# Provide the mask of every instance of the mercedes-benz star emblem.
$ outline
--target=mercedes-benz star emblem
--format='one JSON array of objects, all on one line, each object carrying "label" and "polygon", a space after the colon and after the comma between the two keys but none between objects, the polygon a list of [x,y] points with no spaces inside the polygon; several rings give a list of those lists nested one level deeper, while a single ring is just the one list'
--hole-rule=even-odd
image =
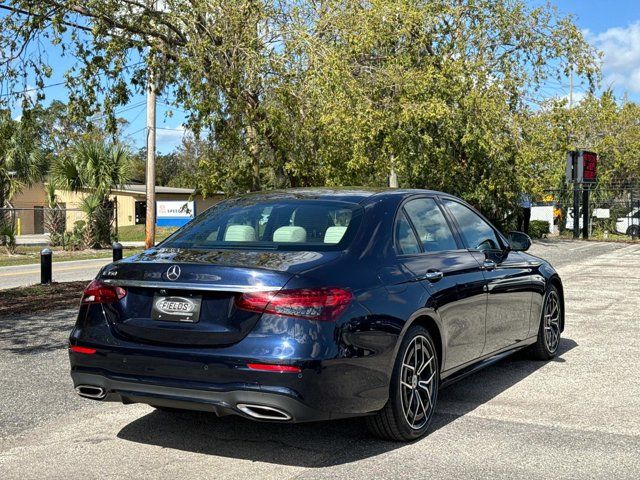
[{"label": "mercedes-benz star emblem", "polygon": [[167,270],[166,275],[169,280],[173,281],[177,280],[180,276],[181,274],[181,270],[179,266],[177,265],[173,265]]}]

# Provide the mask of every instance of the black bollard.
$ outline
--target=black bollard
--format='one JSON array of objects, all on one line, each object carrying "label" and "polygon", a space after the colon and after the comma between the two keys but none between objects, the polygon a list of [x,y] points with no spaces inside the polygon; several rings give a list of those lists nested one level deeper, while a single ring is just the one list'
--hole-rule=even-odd
[{"label": "black bollard", "polygon": [[41,284],[50,284],[52,281],[52,251],[48,248],[46,248],[41,251]]},{"label": "black bollard", "polygon": [[123,257],[123,249],[122,245],[118,242],[114,242],[112,245],[112,249],[113,259],[114,262],[122,259]]}]

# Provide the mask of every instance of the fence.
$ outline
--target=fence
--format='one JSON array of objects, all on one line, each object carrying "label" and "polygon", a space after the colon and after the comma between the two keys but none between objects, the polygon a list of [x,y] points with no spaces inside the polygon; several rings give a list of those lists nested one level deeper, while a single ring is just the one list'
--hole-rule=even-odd
[{"label": "fence", "polygon": [[[598,185],[589,190],[588,210],[589,226],[589,236],[596,234],[603,236],[614,234],[627,235],[634,238],[640,237],[640,188],[619,188],[614,186]],[[546,204],[555,206],[556,214],[554,221],[556,230],[560,232],[573,230],[574,222],[573,192],[570,188],[565,190],[554,190],[548,192],[554,199]],[[580,206],[578,212],[578,227],[582,234],[584,222],[583,217],[584,211],[582,190],[580,192]]]},{"label": "fence", "polygon": [[60,233],[73,230],[74,226],[77,221],[85,221],[85,215],[80,209],[66,208],[59,208],[34,207],[30,208],[4,208],[0,209],[0,218],[4,218],[7,223],[13,227],[13,230],[16,235],[34,235],[43,234]]}]

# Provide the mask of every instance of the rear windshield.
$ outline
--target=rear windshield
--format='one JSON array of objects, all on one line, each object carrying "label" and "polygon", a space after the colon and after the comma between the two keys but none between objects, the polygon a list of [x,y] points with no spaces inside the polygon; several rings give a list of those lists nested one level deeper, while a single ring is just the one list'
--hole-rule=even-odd
[{"label": "rear windshield", "polygon": [[345,249],[353,237],[362,216],[362,209],[359,205],[345,202],[331,201],[284,199],[257,202],[249,196],[223,202],[209,209],[161,243],[158,247],[167,248],[183,248],[204,249],[225,248],[291,250],[321,251]]}]

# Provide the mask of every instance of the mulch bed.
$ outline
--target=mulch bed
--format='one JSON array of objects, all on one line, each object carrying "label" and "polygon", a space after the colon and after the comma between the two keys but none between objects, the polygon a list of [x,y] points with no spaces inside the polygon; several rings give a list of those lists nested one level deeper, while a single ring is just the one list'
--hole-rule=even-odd
[{"label": "mulch bed", "polygon": [[37,285],[0,290],[0,317],[4,317],[16,314],[29,313],[46,310],[54,310],[79,306],[80,299],[83,291],[89,282],[87,281],[77,281],[71,282],[53,283],[49,285]]}]

